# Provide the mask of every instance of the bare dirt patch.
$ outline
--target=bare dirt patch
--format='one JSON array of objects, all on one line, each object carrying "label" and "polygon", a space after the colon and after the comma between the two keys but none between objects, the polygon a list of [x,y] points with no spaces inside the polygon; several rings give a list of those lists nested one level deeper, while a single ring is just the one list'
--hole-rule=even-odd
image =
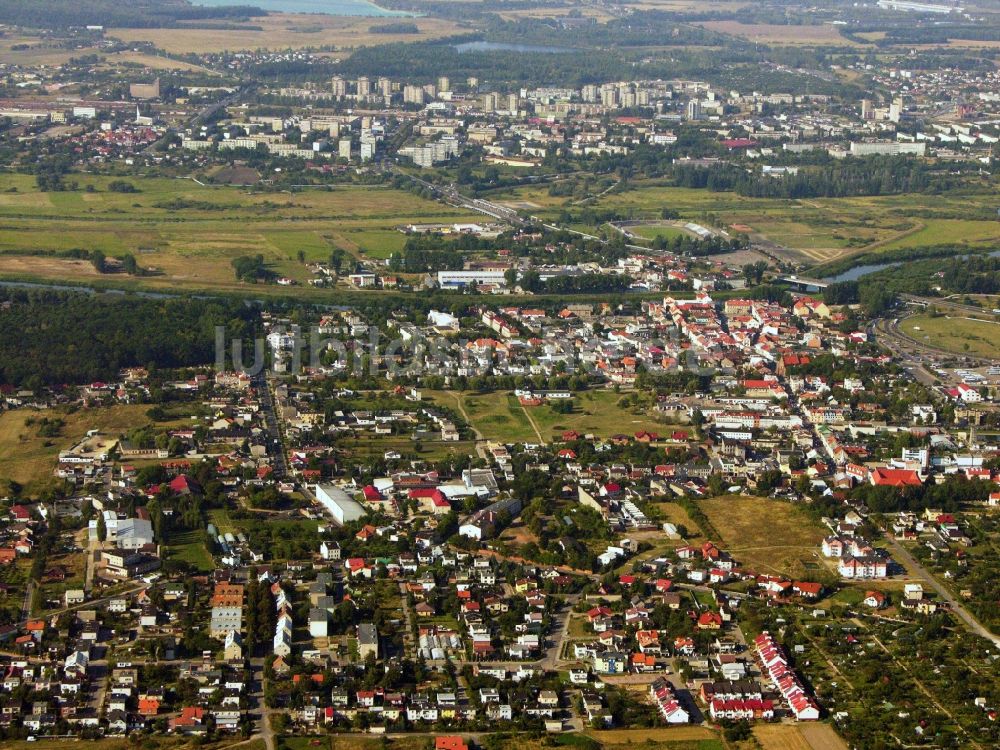
[{"label": "bare dirt patch", "polygon": [[96,277],[101,276],[90,262],[81,260],[31,256],[16,256],[4,254],[0,256],[0,271],[7,274],[28,274],[44,276],[54,276],[64,278],[89,277]]}]

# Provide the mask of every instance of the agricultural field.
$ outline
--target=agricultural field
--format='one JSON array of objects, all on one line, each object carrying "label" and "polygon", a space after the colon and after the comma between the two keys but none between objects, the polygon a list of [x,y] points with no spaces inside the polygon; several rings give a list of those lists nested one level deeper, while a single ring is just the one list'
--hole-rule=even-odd
[{"label": "agricultural field", "polygon": [[130,195],[106,190],[110,178],[80,175],[78,192],[39,193],[31,176],[0,174],[0,251],[4,258],[0,275],[31,276],[48,280],[98,278],[125,281],[127,277],[100,276],[84,261],[46,256],[39,253],[97,249],[110,256],[132,253],[142,268],[151,269],[151,275],[129,281],[153,289],[240,288],[230,263],[234,257],[262,253],[272,272],[306,283],[312,275],[298,257],[300,250],[306,262],[327,260],[335,247],[354,255],[384,258],[403,247],[406,237],[395,228],[408,223],[447,223],[472,220],[467,214],[405,192],[388,188],[349,186],[291,194],[258,194],[236,187],[206,187],[185,179],[126,177],[139,191]]},{"label": "agricultural field", "polygon": [[[754,239],[767,240],[780,246],[789,260],[810,265],[829,262],[861,252],[946,243],[966,243],[971,246],[992,245],[1000,241],[1000,222],[982,220],[979,207],[991,197],[937,196],[918,194],[871,197],[795,199],[749,198],[731,192],[715,193],[705,190],[667,186],[648,181],[633,183],[632,189],[603,196],[590,205],[594,210],[613,209],[641,219],[656,219],[664,209],[676,211],[683,220],[699,222],[725,229],[747,228]],[[492,197],[509,205],[524,203],[539,207],[530,212],[548,219],[556,219],[562,209],[573,210],[569,199],[561,196],[549,196],[547,188],[534,186],[500,193]],[[573,227],[583,231],[596,232],[597,226],[581,225]],[[634,230],[643,236],[650,227],[639,227]]]},{"label": "agricultural field", "polygon": [[638,745],[645,747],[661,748],[672,750],[687,748],[706,750],[723,747],[717,733],[706,727],[690,726],[676,726],[640,729],[615,729],[589,732],[586,734],[599,742],[608,750]]},{"label": "agricultural field", "polygon": [[146,41],[171,54],[200,53],[265,49],[293,49],[331,47],[345,49],[397,42],[425,41],[462,33],[466,28],[461,24],[443,19],[419,17],[405,19],[419,28],[419,34],[387,34],[370,32],[370,28],[392,22],[392,17],[360,17],[272,13],[265,17],[255,18],[242,29],[221,32],[208,28],[158,28],[148,29],[118,28],[108,29],[105,36],[129,42]]},{"label": "agricultural field", "polygon": [[676,502],[662,502],[652,503],[652,507],[655,508],[664,522],[672,523],[676,526],[684,526],[690,534],[695,534],[698,530],[698,524],[690,517],[685,509]]},{"label": "agricultural field", "polygon": [[235,534],[242,530],[231,518],[227,509],[223,508],[215,508],[208,511],[208,522],[214,525],[219,534],[233,533]]},{"label": "agricultural field", "polygon": [[847,745],[831,726],[824,724],[799,725],[795,724],[769,724],[761,723],[754,726],[753,736],[763,750],[847,750]]},{"label": "agricultural field", "polygon": [[10,34],[0,38],[0,58],[10,64],[16,64],[25,66],[46,65],[58,66],[67,63],[70,59],[79,55],[78,51],[61,46],[56,41],[50,42],[34,36],[23,36]]},{"label": "agricultural field", "polygon": [[825,534],[824,528],[816,521],[808,517],[803,510],[789,503],[760,497],[734,496],[697,501],[699,506],[722,539],[713,540],[718,543],[746,567],[761,573],[786,575],[792,577],[805,577],[826,570],[819,557],[819,546]]},{"label": "agricultural field", "polygon": [[840,34],[837,27],[826,24],[807,25],[759,24],[746,24],[733,20],[709,21],[698,23],[702,27],[718,32],[747,39],[761,44],[804,45],[830,44],[841,46],[858,46],[853,42],[846,39]]},{"label": "agricultural field", "polygon": [[1000,358],[1000,321],[996,322],[944,315],[933,317],[929,315],[916,315],[900,320],[899,327],[903,333],[921,343],[936,349],[963,354],[970,354],[985,357]]},{"label": "agricultural field", "polygon": [[[149,406],[131,405],[116,406],[77,410],[54,409],[45,411],[11,410],[0,413],[0,481],[12,480],[26,486],[30,490],[36,490],[51,480],[59,452],[70,448],[86,436],[88,430],[95,429],[115,435],[150,423],[145,413]],[[39,420],[43,418],[58,419],[64,423],[55,436],[46,437],[39,434],[39,426],[27,424],[29,420]]]}]

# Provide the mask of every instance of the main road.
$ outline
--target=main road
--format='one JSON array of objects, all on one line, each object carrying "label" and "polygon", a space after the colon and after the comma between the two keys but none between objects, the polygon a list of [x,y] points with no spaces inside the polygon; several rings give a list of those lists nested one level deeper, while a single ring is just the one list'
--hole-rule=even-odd
[{"label": "main road", "polygon": [[273,477],[278,480],[284,479],[287,474],[287,465],[282,435],[275,411],[272,394],[266,377],[265,370],[262,369],[254,378],[254,384],[259,395],[261,410],[263,414],[266,427],[271,439],[271,443],[268,447],[269,454],[273,455]]}]

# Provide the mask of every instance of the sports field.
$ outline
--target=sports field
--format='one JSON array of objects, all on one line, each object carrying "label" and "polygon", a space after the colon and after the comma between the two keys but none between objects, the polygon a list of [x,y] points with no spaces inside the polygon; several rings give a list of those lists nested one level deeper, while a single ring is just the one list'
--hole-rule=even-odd
[{"label": "sports field", "polygon": [[716,541],[745,567],[760,573],[803,577],[826,570],[819,558],[819,547],[824,535],[824,528],[791,503],[758,497],[735,496],[700,500],[698,504],[722,538]]},{"label": "sports field", "polygon": [[388,188],[352,186],[310,190],[297,193],[258,193],[234,186],[207,187],[186,179],[127,177],[139,192],[128,194],[108,192],[109,177],[78,175],[78,190],[71,192],[39,192],[31,175],[0,175],[0,254],[5,254],[0,275],[30,274],[47,279],[75,279],[96,275],[86,262],[43,256],[37,253],[99,250],[110,256],[133,253],[141,267],[151,269],[153,274],[140,279],[143,286],[155,288],[239,288],[230,262],[237,256],[262,254],[271,271],[304,284],[313,276],[298,258],[300,250],[306,262],[327,260],[335,247],[357,256],[386,257],[403,247],[406,237],[395,228],[410,223],[453,223],[477,218],[404,191]]},{"label": "sports field", "polygon": [[917,315],[900,320],[899,327],[904,333],[919,342],[944,351],[995,358],[1000,358],[1000,316],[996,317],[998,322],[943,315],[934,318],[929,315]]},{"label": "sports field", "polygon": [[627,227],[629,231],[645,239],[654,240],[662,237],[668,240],[672,240],[679,237],[688,236],[688,233],[678,227],[666,225],[647,225],[643,226],[639,226]]}]

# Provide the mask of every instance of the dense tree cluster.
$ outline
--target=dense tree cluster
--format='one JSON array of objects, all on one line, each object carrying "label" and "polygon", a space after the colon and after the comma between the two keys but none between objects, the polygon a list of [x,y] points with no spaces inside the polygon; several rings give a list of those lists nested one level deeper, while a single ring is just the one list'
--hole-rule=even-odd
[{"label": "dense tree cluster", "polygon": [[243,281],[255,282],[258,280],[267,280],[275,275],[267,268],[263,255],[258,254],[253,256],[240,256],[232,260],[231,264],[233,267],[237,279]]},{"label": "dense tree cluster", "polygon": [[575,276],[556,276],[542,280],[536,271],[528,271],[520,277],[519,284],[524,290],[536,293],[569,294],[586,293],[623,292],[629,288],[631,281],[628,276],[612,274],[587,274]]},{"label": "dense tree cluster", "polygon": [[0,339],[0,382],[36,388],[45,384],[78,383],[113,378],[122,367],[153,365],[169,368],[214,362],[215,325],[226,326],[229,336],[246,337],[252,332],[254,312],[241,303],[219,301],[178,299],[162,300],[127,298],[49,291],[0,290],[0,327],[5,333]]},{"label": "dense tree cluster", "polygon": [[953,477],[942,483],[901,488],[888,486],[861,485],[852,491],[852,496],[863,501],[872,511],[882,513],[905,511],[921,511],[927,508],[941,509],[947,512],[957,511],[964,505],[972,503],[983,503],[991,492],[991,484],[984,481]]},{"label": "dense tree cluster", "polygon": [[803,169],[797,174],[778,177],[763,177],[740,167],[725,165],[709,167],[683,167],[676,170],[675,176],[679,185],[691,188],[706,188],[711,191],[734,191],[747,197],[784,198],[840,197],[896,194],[924,191],[930,183],[929,169],[924,163],[913,158],[876,156],[872,157],[846,159],[835,164],[822,167]]}]

